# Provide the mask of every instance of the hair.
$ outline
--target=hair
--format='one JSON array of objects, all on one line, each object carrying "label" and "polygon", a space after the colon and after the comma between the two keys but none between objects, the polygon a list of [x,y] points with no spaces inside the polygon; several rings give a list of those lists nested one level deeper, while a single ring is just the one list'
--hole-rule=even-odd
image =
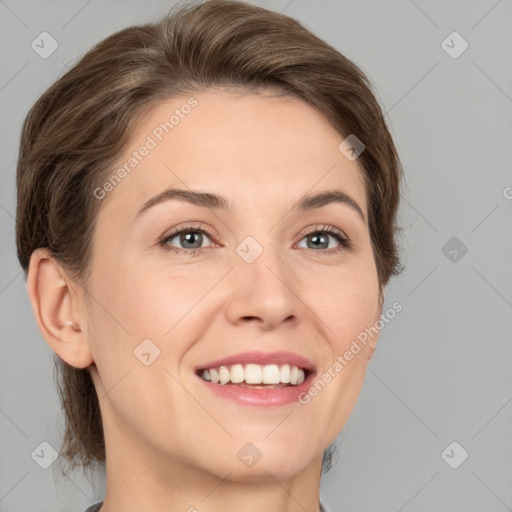
[{"label": "hair", "polygon": [[[128,143],[135,126],[149,109],[170,98],[215,87],[256,91],[273,90],[302,100],[322,114],[339,133],[341,139],[354,134],[366,147],[357,159],[362,167],[367,198],[369,231],[381,291],[390,278],[403,270],[399,260],[396,218],[402,169],[393,140],[368,78],[357,66],[294,19],[241,1],[212,0],[201,3],[177,4],[160,22],[125,28],[93,46],[74,66],[45,91],[28,112],[22,128],[17,171],[16,241],[18,258],[26,278],[32,252],[39,247],[47,248],[73,279],[86,286],[89,277],[94,229],[101,202],[92,193],[104,183]],[[69,469],[81,468],[85,470],[105,463],[105,444],[98,398],[88,369],[75,368],[54,355],[58,393],[66,418],[60,454]],[[334,443],[324,453],[322,469],[325,473],[331,466]]]}]

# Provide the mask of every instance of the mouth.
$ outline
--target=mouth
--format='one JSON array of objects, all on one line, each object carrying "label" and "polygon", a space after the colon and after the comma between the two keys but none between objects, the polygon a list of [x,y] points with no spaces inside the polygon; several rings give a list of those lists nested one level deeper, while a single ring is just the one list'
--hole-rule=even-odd
[{"label": "mouth", "polygon": [[258,389],[270,389],[300,386],[311,375],[312,371],[305,367],[301,367],[293,364],[264,364],[249,363],[244,364],[220,365],[196,370],[196,374],[205,381],[223,386],[234,386]]},{"label": "mouth", "polygon": [[306,392],[313,380],[317,371],[313,362],[308,358],[293,352],[281,350],[273,352],[250,351],[236,354],[213,361],[204,362],[195,367],[195,373],[199,381],[204,385],[204,389],[223,400],[227,400],[239,406],[256,407],[265,410],[269,407],[292,405],[298,401],[301,394]]}]

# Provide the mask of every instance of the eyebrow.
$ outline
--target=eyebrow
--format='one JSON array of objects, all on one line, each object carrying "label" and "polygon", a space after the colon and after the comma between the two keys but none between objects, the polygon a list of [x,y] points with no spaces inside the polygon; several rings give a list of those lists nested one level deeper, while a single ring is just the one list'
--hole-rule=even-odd
[{"label": "eyebrow", "polygon": [[[232,204],[224,198],[218,195],[210,193],[178,189],[167,189],[162,192],[154,196],[144,203],[139,209],[136,214],[137,217],[156,205],[167,201],[174,200],[182,201],[205,208],[229,211],[233,209]],[[346,204],[354,210],[365,223],[367,223],[366,217],[363,211],[357,202],[345,192],[341,190],[336,189],[323,191],[312,195],[306,195],[301,198],[293,205],[292,210],[307,211],[323,207],[331,203],[337,203]]]}]

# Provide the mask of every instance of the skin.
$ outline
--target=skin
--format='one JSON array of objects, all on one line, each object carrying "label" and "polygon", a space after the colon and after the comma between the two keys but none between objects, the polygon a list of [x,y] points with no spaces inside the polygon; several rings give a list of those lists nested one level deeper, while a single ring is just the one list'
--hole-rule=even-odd
[{"label": "skin", "polygon": [[[257,409],[232,403],[211,393],[193,373],[195,365],[249,350],[288,350],[309,357],[321,376],[348,348],[357,335],[380,319],[382,302],[368,225],[348,204],[334,203],[303,213],[291,208],[303,195],[338,188],[354,198],[367,217],[367,202],[360,163],[346,158],[337,148],[343,138],[321,115],[299,99],[210,89],[192,95],[199,103],[102,201],[94,234],[91,278],[85,287],[73,281],[46,249],[39,249],[32,254],[27,284],[30,298],[41,332],[52,349],[66,362],[78,368],[89,368],[100,399],[107,451],[107,492],[102,512],[151,510],[276,512],[317,511],[322,454],[344,426],[357,400],[376,339],[366,346],[309,403]],[[135,219],[137,210],[150,198],[169,187],[215,193],[233,203],[233,211],[214,210],[176,200],[160,203]],[[202,252],[193,257],[166,250],[157,243],[163,236],[188,223],[211,230],[215,239],[203,234]],[[146,140],[147,136],[191,96],[182,96],[158,105],[140,121],[121,163]],[[351,247],[346,249],[330,235],[327,249],[312,244],[310,235],[326,226],[332,226],[350,239]],[[263,247],[263,253],[250,265],[237,254],[236,246],[250,235]],[[145,367],[132,351],[147,337],[160,349],[160,356]],[[250,469],[240,462],[236,454],[247,441],[257,446],[263,457]],[[178,236],[166,244],[185,249]],[[333,248],[341,249],[334,254],[322,254]]]}]

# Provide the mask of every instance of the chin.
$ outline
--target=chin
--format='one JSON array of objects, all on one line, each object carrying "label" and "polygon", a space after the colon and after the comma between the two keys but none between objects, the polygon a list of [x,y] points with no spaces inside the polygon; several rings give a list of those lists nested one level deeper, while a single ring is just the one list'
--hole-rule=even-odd
[{"label": "chin", "polygon": [[252,461],[248,460],[247,465],[236,456],[235,463],[230,463],[222,464],[223,468],[218,468],[222,474],[223,478],[229,472],[229,479],[233,481],[244,482],[251,482],[267,480],[276,480],[281,481],[289,479],[293,477],[305,469],[308,464],[312,462],[313,457],[308,458],[304,450],[299,449],[295,446],[289,449],[294,451],[292,457],[289,452],[279,451],[267,449],[268,454],[262,453],[260,458],[255,457]]}]

